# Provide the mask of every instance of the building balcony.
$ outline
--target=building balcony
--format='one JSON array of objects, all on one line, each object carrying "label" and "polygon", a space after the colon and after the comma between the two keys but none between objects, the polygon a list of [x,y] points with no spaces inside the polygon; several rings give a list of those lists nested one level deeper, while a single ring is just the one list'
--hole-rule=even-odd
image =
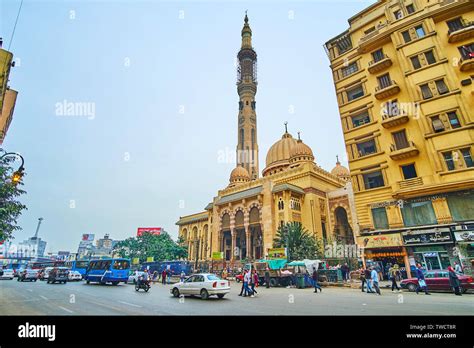
[{"label": "building balcony", "polygon": [[386,114],[382,116],[382,121],[381,123],[383,127],[387,129],[390,128],[406,123],[409,121],[409,117],[404,113],[400,111],[397,115],[388,115]]},{"label": "building balcony", "polygon": [[374,95],[378,100],[380,100],[388,98],[400,92],[400,88],[398,84],[393,80],[392,79],[389,83],[379,86],[376,87]]},{"label": "building balcony", "polygon": [[471,21],[461,20],[460,24],[454,28],[453,28],[448,31],[448,41],[449,43],[453,43],[469,39],[473,37],[474,37],[474,21]]},{"label": "building balcony", "polygon": [[464,71],[463,72],[474,70],[474,53],[471,53],[470,55],[463,57],[460,59],[459,64],[460,71]]},{"label": "building balcony", "polygon": [[393,64],[391,58],[384,54],[384,55],[381,59],[374,61],[369,62],[368,69],[369,73],[374,74],[379,72],[389,67]]},{"label": "building balcony", "polygon": [[399,181],[398,184],[400,190],[410,189],[410,188],[423,185],[423,181],[422,177],[416,177],[418,178],[406,179],[408,180]]},{"label": "building balcony", "polygon": [[413,141],[409,141],[406,146],[403,147],[392,144],[390,149],[391,151],[390,156],[392,160],[400,160],[415,156],[419,154],[419,151]]}]

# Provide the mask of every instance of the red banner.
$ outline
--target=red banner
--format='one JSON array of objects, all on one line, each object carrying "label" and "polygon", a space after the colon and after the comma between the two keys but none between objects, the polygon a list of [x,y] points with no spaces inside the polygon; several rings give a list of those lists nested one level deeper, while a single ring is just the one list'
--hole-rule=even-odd
[{"label": "red banner", "polygon": [[147,228],[138,228],[137,232],[137,236],[141,236],[144,233],[150,233],[156,235],[160,235],[162,231],[162,228],[160,227],[151,227]]}]

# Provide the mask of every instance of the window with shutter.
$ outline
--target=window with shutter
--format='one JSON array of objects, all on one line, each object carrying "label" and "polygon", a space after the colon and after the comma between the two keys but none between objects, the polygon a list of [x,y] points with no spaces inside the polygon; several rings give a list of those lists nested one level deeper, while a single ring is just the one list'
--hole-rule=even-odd
[{"label": "window with shutter", "polygon": [[448,112],[447,114],[451,128],[453,129],[460,128],[461,126],[459,119],[455,111],[451,111],[453,112]]},{"label": "window with shutter", "polygon": [[423,99],[428,99],[433,97],[431,90],[428,84],[422,84],[424,85],[420,85],[421,93],[422,93]]},{"label": "window with shutter", "polygon": [[410,58],[413,66],[415,70],[421,68],[421,64],[418,56],[415,56]]},{"label": "window with shutter", "polygon": [[445,83],[443,79],[440,79],[435,81],[437,90],[440,95],[443,94],[448,93],[449,91],[449,90]]},{"label": "window with shutter", "polygon": [[408,142],[405,130],[403,130],[401,131],[392,133],[392,134],[395,144],[397,150],[405,148],[409,146],[409,142]]},{"label": "window with shutter", "polygon": [[432,124],[433,129],[435,133],[441,132],[445,130],[444,124],[443,123],[439,117],[440,116],[435,116],[431,118]]}]

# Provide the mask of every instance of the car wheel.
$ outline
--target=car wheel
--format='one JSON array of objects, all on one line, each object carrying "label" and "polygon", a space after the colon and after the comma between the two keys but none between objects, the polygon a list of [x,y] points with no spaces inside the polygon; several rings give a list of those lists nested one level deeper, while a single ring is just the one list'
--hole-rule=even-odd
[{"label": "car wheel", "polygon": [[172,292],[173,296],[177,298],[178,296],[179,298],[180,293],[178,288],[174,288]]},{"label": "car wheel", "polygon": [[86,284],[90,284],[90,280],[88,280],[87,279]]},{"label": "car wheel", "polygon": [[224,298],[225,294],[217,294],[217,297],[220,299]]},{"label": "car wheel", "polygon": [[135,291],[139,292],[137,291],[139,291],[139,286],[137,285],[135,285]]},{"label": "car wheel", "polygon": [[407,285],[408,290],[411,292],[412,292],[416,291],[416,287],[417,288],[415,284],[411,283]]},{"label": "car wheel", "polygon": [[150,288],[151,287],[147,286],[144,288],[145,292],[148,292]]},{"label": "car wheel", "polygon": [[236,282],[239,283],[240,283],[240,279],[238,278],[236,278]]},{"label": "car wheel", "polygon": [[116,286],[120,283],[116,281],[115,281],[111,283],[113,284],[112,285]]},{"label": "car wheel", "polygon": [[279,284],[278,283],[277,279],[273,278],[271,278],[270,281],[270,287],[275,287]]},{"label": "car wheel", "polygon": [[209,295],[206,289],[202,289],[200,293],[201,299],[206,300],[209,298]]},{"label": "car wheel", "polygon": [[34,282],[38,281],[36,280],[38,279],[34,279]]},{"label": "car wheel", "polygon": [[20,278],[17,278],[17,281],[20,281]]}]

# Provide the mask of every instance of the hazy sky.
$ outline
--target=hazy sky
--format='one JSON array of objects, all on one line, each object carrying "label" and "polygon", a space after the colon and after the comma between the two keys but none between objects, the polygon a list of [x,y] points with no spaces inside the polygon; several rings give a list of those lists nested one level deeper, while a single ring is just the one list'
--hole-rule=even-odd
[{"label": "hazy sky", "polygon": [[[39,235],[48,242],[47,251],[76,250],[82,233],[94,233],[97,239],[107,233],[115,240],[135,236],[137,227],[163,226],[175,238],[178,230],[175,223],[180,216],[201,211],[228,182],[230,172],[234,166],[237,131],[238,100],[235,61],[240,45],[244,13],[247,8],[258,60],[257,114],[260,170],[264,168],[267,149],[282,136],[285,120],[293,137],[300,130],[303,141],[312,147],[317,163],[327,170],[332,170],[337,153],[347,165],[341,128],[329,63],[322,44],[348,28],[347,19],[374,1],[179,1],[41,1],[25,0],[11,48],[17,62],[10,75],[10,87],[19,91],[12,124],[3,147],[7,150],[19,152],[25,156],[27,175],[23,181],[28,194],[22,198],[28,209],[19,221],[24,230],[15,234],[17,242],[34,234],[38,217],[45,218]],[[4,40],[3,48],[8,48],[20,0],[1,0],[0,35]],[[75,115],[61,114],[61,106],[69,102],[86,103],[82,115],[76,110]],[[228,161],[220,160],[228,152]]]}]

